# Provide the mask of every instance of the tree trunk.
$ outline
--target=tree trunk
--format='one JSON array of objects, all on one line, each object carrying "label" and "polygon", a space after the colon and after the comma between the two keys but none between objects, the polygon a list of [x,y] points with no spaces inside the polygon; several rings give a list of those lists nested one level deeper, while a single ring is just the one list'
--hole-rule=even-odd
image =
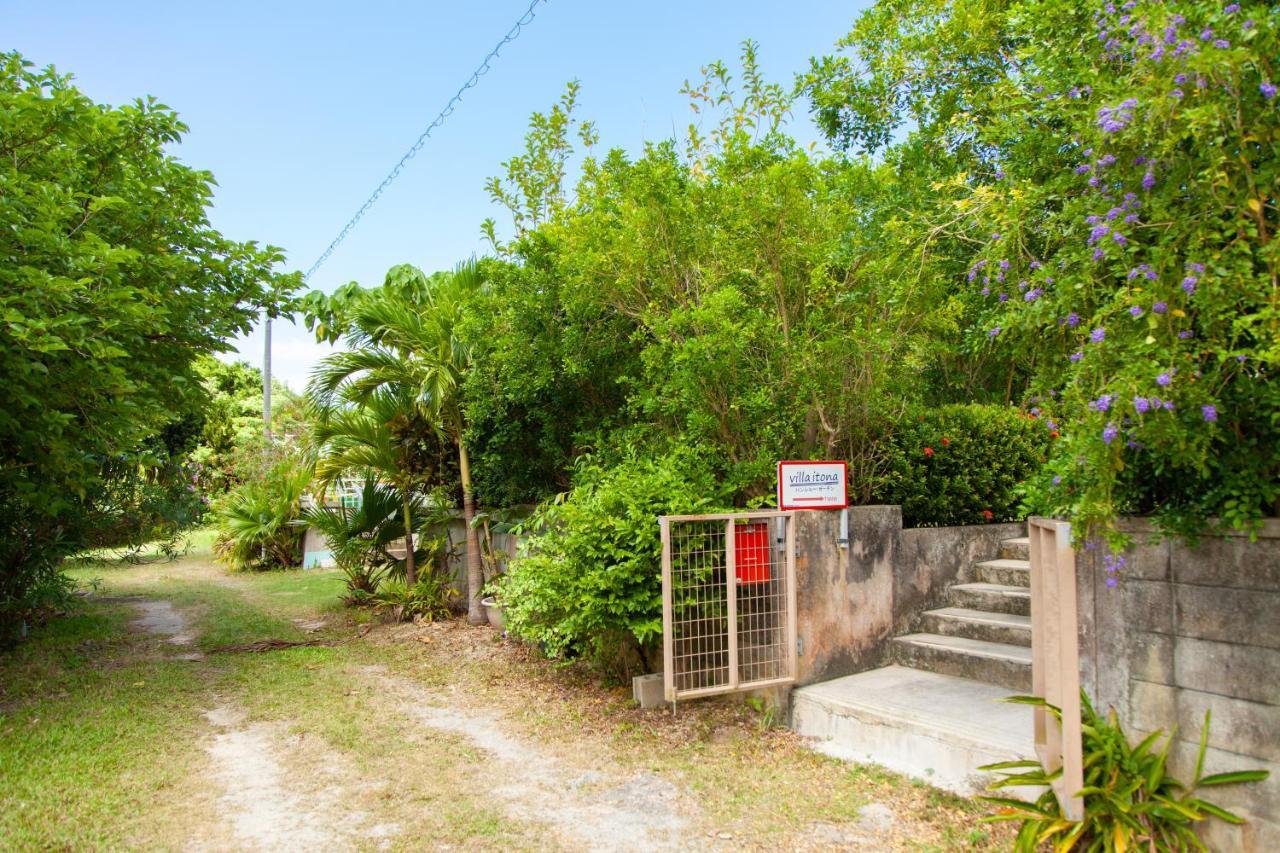
[{"label": "tree trunk", "polygon": [[473,524],[475,513],[475,505],[471,479],[469,457],[464,443],[460,438],[457,443],[463,492],[464,521],[466,526],[466,549],[468,584],[468,622],[473,625],[480,625],[488,620],[481,603],[481,591],[484,583],[483,572],[478,533]]},{"label": "tree trunk", "polygon": [[417,574],[415,561],[411,514],[411,502],[410,493],[406,489],[403,500],[403,512],[405,531],[406,556],[405,558],[406,584],[410,589],[417,584]]}]

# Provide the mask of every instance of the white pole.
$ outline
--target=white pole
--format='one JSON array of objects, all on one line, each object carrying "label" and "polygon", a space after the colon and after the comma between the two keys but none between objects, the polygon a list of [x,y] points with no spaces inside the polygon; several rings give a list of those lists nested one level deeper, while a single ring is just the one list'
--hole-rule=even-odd
[{"label": "white pole", "polygon": [[271,359],[271,316],[264,311],[264,336],[263,403],[264,435],[268,438],[272,436],[271,423],[271,378],[272,374]]}]

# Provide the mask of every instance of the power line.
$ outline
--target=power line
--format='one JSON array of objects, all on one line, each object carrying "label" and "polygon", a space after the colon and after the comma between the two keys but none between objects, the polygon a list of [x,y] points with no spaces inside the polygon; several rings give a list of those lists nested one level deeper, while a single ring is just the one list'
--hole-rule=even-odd
[{"label": "power line", "polygon": [[304,280],[309,280],[319,267],[328,259],[385,191],[399,176],[407,164],[422,148],[433,131],[442,125],[453,112],[467,90],[475,86],[490,70],[490,63],[499,57],[501,49],[516,39],[524,28],[534,20],[536,6],[548,0],[532,0],[525,12],[487,55],[465,83],[461,86],[435,118],[397,163],[304,275]]}]

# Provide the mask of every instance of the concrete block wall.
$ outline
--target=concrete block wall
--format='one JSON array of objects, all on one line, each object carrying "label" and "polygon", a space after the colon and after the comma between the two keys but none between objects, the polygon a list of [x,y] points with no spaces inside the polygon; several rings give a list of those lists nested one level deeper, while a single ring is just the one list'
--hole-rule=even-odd
[{"label": "concrete block wall", "polygon": [[798,660],[798,686],[872,669],[887,663],[892,636],[906,631],[923,610],[940,603],[948,585],[967,580],[973,562],[996,556],[1001,540],[1025,535],[1024,524],[1004,524],[935,528],[903,529],[900,506],[862,506],[850,508],[848,548],[839,547],[840,511],[805,511],[797,513],[795,527],[799,655]]},{"label": "concrete block wall", "polygon": [[1206,789],[1205,798],[1248,817],[1250,824],[1237,828],[1216,820],[1205,827],[1205,842],[1214,850],[1280,851],[1280,519],[1269,519],[1253,541],[1246,533],[1207,538],[1194,547],[1173,540],[1158,541],[1150,524],[1143,520],[1124,521],[1124,530],[1134,538],[1117,588],[1106,588],[1101,551],[1082,550],[1077,555],[1082,684],[1100,710],[1113,707],[1132,739],[1158,729],[1178,729],[1171,770],[1184,781],[1190,778],[1206,710],[1212,713],[1205,773],[1244,769],[1268,769],[1272,776],[1263,783]]}]

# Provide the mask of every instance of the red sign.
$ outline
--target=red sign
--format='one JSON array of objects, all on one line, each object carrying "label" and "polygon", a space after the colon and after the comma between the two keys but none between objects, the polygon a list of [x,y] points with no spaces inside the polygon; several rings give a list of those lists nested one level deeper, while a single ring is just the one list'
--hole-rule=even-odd
[{"label": "red sign", "polygon": [[770,581],[771,547],[768,521],[759,521],[734,526],[735,571],[739,584],[751,584],[766,583]]}]

